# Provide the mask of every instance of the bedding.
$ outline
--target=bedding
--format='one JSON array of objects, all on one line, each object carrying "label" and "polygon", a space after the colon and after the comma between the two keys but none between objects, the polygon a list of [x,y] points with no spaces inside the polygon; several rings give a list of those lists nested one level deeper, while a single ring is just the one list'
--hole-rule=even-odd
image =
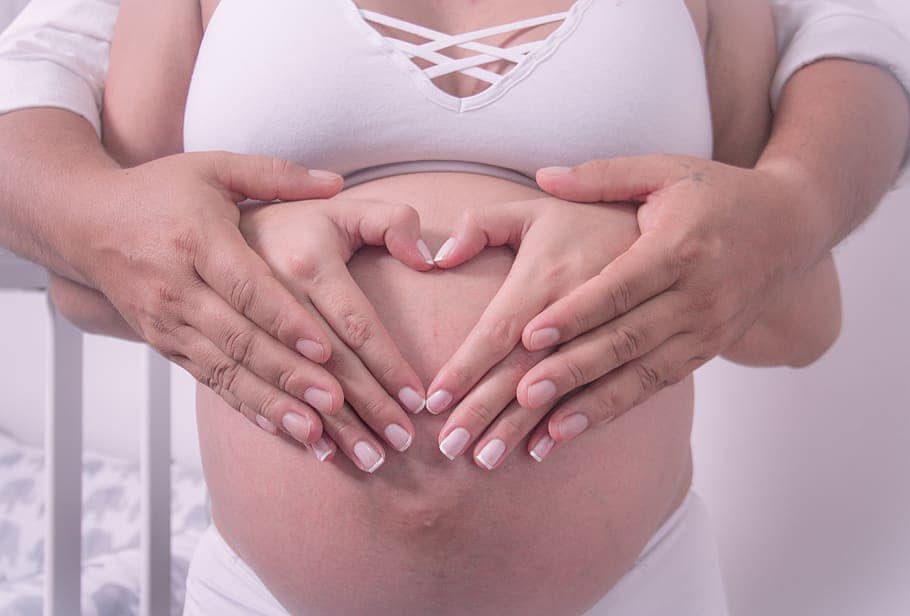
[{"label": "bedding", "polygon": [[[139,546],[141,518],[139,469],[137,463],[86,451],[83,458],[82,589],[82,616],[122,616],[138,614],[141,553]],[[43,450],[22,443],[0,430],[0,614],[7,616],[41,616],[43,607],[43,585],[45,486]],[[210,521],[206,491],[201,473],[174,466],[172,470],[172,509],[171,614],[181,614],[187,568],[195,545]]]}]

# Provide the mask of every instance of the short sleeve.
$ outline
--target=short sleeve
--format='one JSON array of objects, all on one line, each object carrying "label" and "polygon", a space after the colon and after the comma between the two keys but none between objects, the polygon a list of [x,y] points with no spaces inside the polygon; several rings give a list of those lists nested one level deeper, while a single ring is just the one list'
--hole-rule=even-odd
[{"label": "short sleeve", "polygon": [[120,0],[32,0],[0,37],[0,114],[33,107],[50,107],[66,109],[88,120],[100,135],[100,112],[112,38]]}]

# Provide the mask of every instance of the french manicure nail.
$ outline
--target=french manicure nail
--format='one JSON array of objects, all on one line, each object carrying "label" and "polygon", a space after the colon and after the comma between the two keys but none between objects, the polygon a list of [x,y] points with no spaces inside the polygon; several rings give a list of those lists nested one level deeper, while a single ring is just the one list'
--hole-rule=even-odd
[{"label": "french manicure nail", "polygon": [[308,173],[310,176],[319,180],[331,181],[335,181],[342,178],[341,176],[335,173],[328,171],[316,169],[309,169]]},{"label": "french manicure nail", "polygon": [[553,176],[568,175],[573,169],[569,167],[553,166],[555,167],[549,167],[543,168],[538,171],[539,174]]},{"label": "french manicure nail", "polygon": [[534,331],[530,336],[529,342],[531,351],[537,351],[555,345],[559,339],[559,332],[556,328],[548,327]]},{"label": "french manicure nail", "polygon": [[434,260],[432,254],[423,239],[419,239],[417,242],[417,247],[419,252],[424,259],[427,264],[434,265]]},{"label": "french manicure nail", "polygon": [[301,339],[296,343],[296,347],[299,353],[308,359],[315,362],[322,362],[326,356],[325,349],[321,344],[307,339]]},{"label": "french manicure nail", "polygon": [[413,437],[404,428],[397,424],[391,424],[385,428],[384,433],[387,439],[393,446],[397,450],[401,452],[407,450],[411,443]]},{"label": "french manicure nail", "polygon": [[320,437],[316,442],[311,445],[314,454],[320,462],[324,462],[331,454],[333,450],[331,445],[324,437]]},{"label": "french manicure nail", "polygon": [[273,434],[277,434],[277,428],[274,423],[273,423],[265,417],[263,415],[257,414],[256,419],[257,424],[265,431]]},{"label": "french manicure nail", "polygon": [[303,398],[304,401],[318,411],[327,414],[331,412],[332,404],[332,397],[328,392],[314,387],[310,387],[305,392]]},{"label": "french manicure nail", "polygon": [[554,440],[547,434],[545,434],[537,442],[530,452],[530,455],[538,462],[542,462],[544,459],[550,452],[556,444]]},{"label": "french manicure nail", "polygon": [[506,449],[506,444],[500,439],[493,439],[485,445],[477,455],[477,460],[490,471],[496,464],[500,460]]},{"label": "french manicure nail", "polygon": [[411,387],[404,387],[399,391],[398,398],[407,409],[413,413],[416,414],[423,410],[426,405],[426,399]]},{"label": "french manicure nail", "polygon": [[445,260],[451,253],[454,249],[456,244],[456,238],[449,237],[440,248],[436,254],[434,258],[434,262],[440,262]]},{"label": "french manicure nail", "polygon": [[426,402],[426,406],[429,412],[433,414],[438,414],[445,410],[452,401],[453,397],[451,393],[445,390],[439,390],[429,397]]},{"label": "french manicure nail", "polygon": [[371,444],[366,441],[360,441],[355,444],[353,449],[355,456],[360,462],[362,466],[368,473],[372,473],[383,464],[384,458]]},{"label": "french manicure nail", "polygon": [[305,443],[309,437],[311,426],[309,420],[296,413],[290,412],[284,415],[282,419],[282,425],[286,431],[298,441]]},{"label": "french manicure nail", "polygon": [[462,452],[470,439],[470,433],[464,428],[458,427],[445,437],[439,446],[440,451],[448,458],[452,460]]},{"label": "french manicure nail", "polygon": [[583,414],[577,413],[567,417],[558,423],[561,440],[569,440],[581,434],[589,426],[589,419]]},{"label": "french manicure nail", "polygon": [[528,387],[527,394],[528,402],[531,408],[539,408],[552,400],[557,395],[557,386],[550,380],[543,380],[535,383]]}]

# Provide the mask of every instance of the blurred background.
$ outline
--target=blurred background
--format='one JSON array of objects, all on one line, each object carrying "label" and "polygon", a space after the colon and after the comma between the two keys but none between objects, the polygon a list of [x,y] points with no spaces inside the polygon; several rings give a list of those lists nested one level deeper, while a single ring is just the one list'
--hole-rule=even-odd
[{"label": "blurred background", "polygon": [[[875,215],[836,251],[844,295],[845,315],[843,333],[837,345],[818,363],[806,369],[748,369],[717,360],[698,371],[695,433],[696,487],[713,512],[733,616],[856,616],[905,616],[910,613],[910,329],[910,185],[891,193]],[[0,429],[36,446],[42,444],[46,334],[44,327],[44,297],[34,293],[0,292]],[[85,340],[86,384],[84,391],[86,449],[135,461],[139,447],[137,395],[141,390],[144,364],[140,345],[91,336]],[[194,383],[188,375],[174,368],[172,384],[174,457],[179,466],[199,468],[194,412]],[[0,30],[15,14],[25,0],[0,0]]]}]

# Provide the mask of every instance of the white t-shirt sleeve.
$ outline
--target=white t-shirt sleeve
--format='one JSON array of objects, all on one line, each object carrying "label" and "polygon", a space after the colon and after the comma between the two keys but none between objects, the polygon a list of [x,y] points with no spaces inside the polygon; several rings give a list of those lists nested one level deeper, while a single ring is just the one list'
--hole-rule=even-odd
[{"label": "white t-shirt sleeve", "polygon": [[[776,108],[785,85],[798,70],[818,60],[829,58],[844,58],[877,65],[889,71],[899,80],[910,96],[910,0],[771,0],[776,21],[780,61],[773,81],[771,95],[772,105]],[[910,143],[908,143],[908,156],[905,160],[903,183],[910,179]]]},{"label": "white t-shirt sleeve", "polygon": [[65,109],[84,117],[100,135],[100,108],[119,0],[32,0],[0,37],[0,114],[31,107],[52,107]]}]

